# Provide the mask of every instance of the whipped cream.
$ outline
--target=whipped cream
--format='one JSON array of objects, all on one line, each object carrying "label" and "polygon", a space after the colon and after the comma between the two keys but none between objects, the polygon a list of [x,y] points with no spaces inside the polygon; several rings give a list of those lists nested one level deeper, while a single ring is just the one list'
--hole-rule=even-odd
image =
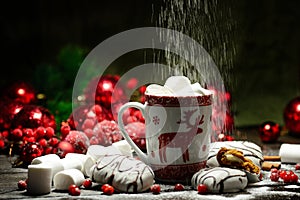
[{"label": "whipped cream", "polygon": [[204,88],[197,82],[192,84],[190,80],[187,77],[183,76],[170,76],[166,81],[164,85],[152,84],[148,86],[147,86],[145,94],[149,95],[170,96],[192,96],[209,95],[213,93],[211,91]]}]

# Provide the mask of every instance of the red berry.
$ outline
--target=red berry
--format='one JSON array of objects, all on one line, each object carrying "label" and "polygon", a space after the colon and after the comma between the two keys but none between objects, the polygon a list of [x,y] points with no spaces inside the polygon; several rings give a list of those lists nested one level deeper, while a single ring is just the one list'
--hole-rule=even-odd
[{"label": "red berry", "polygon": [[290,174],[285,174],[282,179],[283,179],[284,183],[290,183],[291,182],[291,178]]},{"label": "red berry", "polygon": [[278,173],[278,169],[276,168],[271,168],[270,172],[273,173]]},{"label": "red berry", "polygon": [[44,130],[46,130],[44,138],[45,137],[47,139],[49,139],[55,136],[55,131],[52,127],[48,127]]},{"label": "red berry", "polygon": [[297,183],[298,181],[298,176],[297,175],[293,173],[294,174],[290,174],[290,181],[293,183]]},{"label": "red berry", "polygon": [[69,190],[68,191],[70,195],[75,196],[79,196],[81,191],[80,190],[78,186],[74,184],[73,184],[69,186]]},{"label": "red berry", "polygon": [[41,138],[38,142],[43,148],[47,147],[48,143],[46,139],[45,138]]},{"label": "red berry", "polygon": [[279,170],[278,173],[280,178],[283,179],[284,179],[284,177],[286,174],[286,170]]},{"label": "red berry", "polygon": [[161,188],[159,184],[155,184],[151,186],[150,191],[154,194],[159,194],[161,190]]},{"label": "red berry", "polygon": [[46,129],[42,126],[41,126],[37,128],[35,132],[36,132],[36,137],[39,138],[43,138],[44,137],[46,133]]},{"label": "red berry", "polygon": [[204,184],[199,184],[197,187],[198,194],[206,194],[208,191],[208,189],[206,185]]},{"label": "red berry", "polygon": [[174,187],[174,191],[183,191],[184,190],[184,186],[181,184],[176,184]]},{"label": "red berry", "polygon": [[23,133],[21,129],[17,128],[15,129],[11,132],[12,139],[15,141],[18,141],[22,139],[23,135]]},{"label": "red berry", "polygon": [[53,137],[50,139],[49,138],[48,144],[53,147],[56,147],[58,145],[59,141],[57,138]]},{"label": "red berry", "polygon": [[92,184],[92,180],[90,179],[85,179],[82,184],[84,188],[88,189],[91,188]]},{"label": "red berry", "polygon": [[94,136],[94,133],[92,129],[88,128],[89,129],[85,129],[84,132],[88,138],[90,138]]},{"label": "red berry", "polygon": [[61,126],[60,130],[62,139],[64,139],[69,133],[71,129],[69,125],[67,124],[65,124]]},{"label": "red berry", "polygon": [[17,185],[19,190],[25,190],[27,188],[27,184],[25,180],[19,180]]},{"label": "red berry", "polygon": [[295,170],[300,170],[300,163],[297,163],[295,166]]},{"label": "red berry", "polygon": [[23,130],[23,135],[27,137],[36,137],[36,135],[34,131],[30,128],[27,128]]},{"label": "red berry", "polygon": [[114,193],[114,189],[111,185],[107,184],[103,184],[105,185],[102,185],[101,189],[104,194],[108,195],[112,195]]},{"label": "red berry", "polygon": [[272,172],[270,176],[271,181],[277,182],[279,180],[279,176],[278,173],[274,172]]}]

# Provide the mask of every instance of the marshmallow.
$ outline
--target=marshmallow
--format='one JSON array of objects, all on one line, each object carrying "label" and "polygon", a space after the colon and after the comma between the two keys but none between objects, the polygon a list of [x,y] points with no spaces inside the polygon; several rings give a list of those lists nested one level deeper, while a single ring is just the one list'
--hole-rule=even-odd
[{"label": "marshmallow", "polygon": [[50,193],[51,189],[52,179],[52,167],[46,164],[42,163],[41,164],[31,165],[28,166],[28,179],[27,192],[33,195],[40,195]]},{"label": "marshmallow", "polygon": [[120,141],[112,143],[112,146],[116,148],[121,151],[122,154],[130,157],[134,156],[132,154],[133,151],[131,147],[127,141],[125,140],[120,140]]},{"label": "marshmallow", "polygon": [[213,168],[206,168],[202,169],[193,175],[191,182],[194,189],[197,189],[198,184],[205,184],[207,187],[209,192],[214,193],[218,193],[237,192],[242,190],[246,188],[248,181],[247,176],[245,172],[241,170],[223,167],[215,167]]},{"label": "marshmallow", "polygon": [[152,85],[147,86],[145,94],[150,95],[171,96],[190,96],[207,95],[211,95],[212,93],[211,91],[203,88],[201,86],[199,83],[195,83],[191,84],[190,80],[187,77],[183,76],[172,76],[168,78],[163,86],[155,84],[150,84]]},{"label": "marshmallow", "polygon": [[81,161],[77,159],[66,158],[62,158],[64,159],[61,159],[61,163],[63,166],[64,170],[69,169],[77,169],[81,171],[83,167],[83,165]]},{"label": "marshmallow", "polygon": [[32,166],[34,164],[39,164],[45,162],[57,161],[61,159],[60,158],[57,154],[46,154],[48,155],[44,155],[39,157],[34,158],[31,162]]},{"label": "marshmallow", "polygon": [[68,153],[67,155],[66,153],[65,159],[71,159],[78,160],[81,164],[81,169],[77,168],[80,170],[85,174],[83,175],[88,175],[85,172],[85,168],[91,167],[95,162],[95,160],[89,155],[77,153]]},{"label": "marshmallow", "polygon": [[57,173],[54,177],[53,182],[54,180],[54,188],[57,190],[68,190],[69,186],[72,184],[79,186],[82,184],[85,179],[83,174],[80,170],[76,169],[67,169]]},{"label": "marshmallow", "polygon": [[299,163],[300,161],[300,154],[299,156],[300,149],[300,145],[298,144],[292,144],[282,143],[279,150],[279,154],[282,163]]}]

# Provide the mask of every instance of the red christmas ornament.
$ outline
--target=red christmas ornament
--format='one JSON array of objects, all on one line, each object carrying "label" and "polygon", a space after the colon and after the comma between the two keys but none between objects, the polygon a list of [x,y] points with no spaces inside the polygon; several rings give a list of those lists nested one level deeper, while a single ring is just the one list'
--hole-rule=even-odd
[{"label": "red christmas ornament", "polygon": [[267,121],[263,123],[259,126],[259,135],[262,142],[270,143],[272,142],[276,142],[278,138],[280,135],[280,128],[279,124],[276,123],[271,121]]},{"label": "red christmas ornament", "polygon": [[6,100],[10,100],[17,101],[24,104],[31,104],[35,102],[36,100],[36,94],[35,90],[32,85],[26,82],[20,81],[22,82],[16,82],[12,84],[4,90],[3,95],[3,96]]},{"label": "red christmas ornament", "polygon": [[64,141],[68,142],[73,146],[74,150],[75,153],[79,153],[84,154],[86,153],[88,148],[90,145],[89,139],[88,138],[85,134],[85,133],[81,131],[71,130],[67,136],[65,137]]},{"label": "red christmas ornament", "polygon": [[15,116],[24,106],[24,104],[16,101],[6,101],[4,102],[0,102],[0,111],[1,109],[0,116],[0,129],[1,131],[5,130],[9,130],[11,127],[12,120],[13,120]]},{"label": "red christmas ornament", "polygon": [[130,137],[134,142],[140,149],[145,151],[146,149],[145,132],[145,124],[141,122],[134,122],[127,124],[125,127],[126,132],[127,132]]},{"label": "red christmas ornament", "polygon": [[28,143],[22,146],[20,155],[20,159],[26,164],[30,164],[33,159],[35,158],[43,155],[43,148],[39,145],[40,144],[35,142],[33,143]]},{"label": "red christmas ornament", "polygon": [[89,119],[93,121],[95,125],[98,122],[100,122],[106,119],[108,120],[112,120],[113,118],[112,114],[106,109],[103,107],[99,105],[92,105],[88,104],[86,105],[82,105],[75,109],[71,114],[67,120],[68,125],[69,123],[70,128],[74,130],[74,129],[82,131],[86,128],[84,124],[87,119]]},{"label": "red christmas ornament", "polygon": [[115,121],[111,120],[104,120],[101,122],[97,123],[93,130],[94,136],[95,137],[91,137],[90,142],[91,140],[94,145],[98,140],[98,144],[105,146],[111,145],[113,143],[121,140],[122,138],[122,136],[117,123]]},{"label": "red christmas ornament", "polygon": [[286,106],[283,114],[285,125],[287,129],[292,134],[300,135],[300,97],[295,97],[297,98],[292,99]]},{"label": "red christmas ornament", "polygon": [[120,87],[122,86],[116,87],[115,87],[120,78],[118,75],[103,75],[105,76],[97,77],[93,78],[89,83],[87,87],[85,88],[84,93],[86,101],[90,103],[95,103],[100,105],[110,110],[111,104],[114,104],[123,100],[125,96],[125,94],[124,89]]},{"label": "red christmas ornament", "polygon": [[24,105],[24,106],[15,116],[12,122],[12,128],[30,128],[34,129],[39,127],[41,126],[47,128],[47,127],[51,127],[55,130],[56,128],[56,124],[54,115],[46,108],[41,106],[33,105]]},{"label": "red christmas ornament", "polygon": [[75,151],[75,150],[72,144],[67,141],[60,141],[58,144],[57,149],[57,153],[56,153],[60,158],[64,158],[65,157],[67,153],[74,153]]}]

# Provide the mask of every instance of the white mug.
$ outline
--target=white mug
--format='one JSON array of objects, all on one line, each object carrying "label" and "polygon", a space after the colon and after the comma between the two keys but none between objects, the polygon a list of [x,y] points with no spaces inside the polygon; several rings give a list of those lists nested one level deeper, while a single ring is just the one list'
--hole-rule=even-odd
[{"label": "white mug", "polygon": [[[211,125],[212,117],[212,95],[184,96],[162,96],[145,94],[146,102],[143,104],[136,102],[128,102],[121,107],[118,114],[118,122],[123,136],[132,147],[140,159],[147,164],[151,166],[155,174],[155,179],[164,182],[178,182],[189,183],[193,174],[206,166],[206,164],[209,148],[212,129]],[[135,144],[126,131],[122,118],[124,111],[131,107],[140,109],[145,119],[146,129],[146,147],[147,153],[145,153]]]}]

